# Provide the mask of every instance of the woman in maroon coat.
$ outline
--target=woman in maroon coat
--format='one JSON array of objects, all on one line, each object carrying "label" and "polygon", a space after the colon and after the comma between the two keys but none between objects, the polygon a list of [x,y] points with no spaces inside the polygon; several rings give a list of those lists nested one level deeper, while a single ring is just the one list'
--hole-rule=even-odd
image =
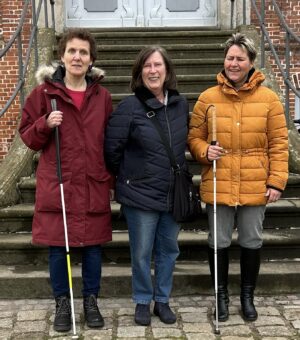
[{"label": "woman in maroon coat", "polygon": [[[49,266],[51,283],[56,303],[56,313],[53,327],[57,331],[68,331],[71,327],[69,292],[65,247],[64,229],[59,186],[56,167],[56,158],[54,128],[59,126],[61,163],[67,218],[69,246],[82,248],[82,270],[84,306],[85,317],[89,327],[102,327],[104,322],[97,306],[97,298],[100,286],[101,268],[101,244],[110,241],[112,237],[110,202],[110,189],[111,177],[105,166],[103,152],[104,132],[112,109],[111,94],[98,83],[103,77],[103,71],[91,66],[96,58],[96,42],[89,32],[83,29],[69,29],[60,40],[59,50],[62,66],[44,66],[37,71],[37,79],[40,84],[34,89],[27,99],[23,111],[19,131],[22,139],[29,148],[42,151],[36,175],[37,183],[35,211],[32,228],[33,243],[49,245]],[[57,101],[57,110],[53,111],[51,107],[51,98]]]}]

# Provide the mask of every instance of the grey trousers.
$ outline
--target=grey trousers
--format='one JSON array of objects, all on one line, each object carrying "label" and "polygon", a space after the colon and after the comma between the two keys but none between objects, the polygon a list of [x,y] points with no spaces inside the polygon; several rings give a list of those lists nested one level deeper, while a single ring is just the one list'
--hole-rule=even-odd
[{"label": "grey trousers", "polygon": [[[263,242],[262,238],[264,214],[266,207],[265,205],[255,206],[241,206],[233,207],[225,205],[217,205],[216,213],[217,217],[217,245],[218,249],[226,248],[231,245],[233,230],[236,226],[238,234],[238,244],[242,247],[252,249],[257,249],[261,247]],[[206,209],[208,216],[209,228],[208,241],[209,247],[214,248],[214,218],[213,205],[207,204]]]}]

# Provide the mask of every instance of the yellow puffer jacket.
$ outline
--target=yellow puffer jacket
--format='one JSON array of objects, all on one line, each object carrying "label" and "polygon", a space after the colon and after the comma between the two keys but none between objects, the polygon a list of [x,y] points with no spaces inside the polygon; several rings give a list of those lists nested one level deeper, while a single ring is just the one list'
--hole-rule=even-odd
[{"label": "yellow puffer jacket", "polygon": [[194,107],[190,123],[188,142],[193,157],[202,164],[202,181],[200,189],[201,198],[204,202],[213,204],[213,174],[212,163],[207,158],[207,151],[212,139],[212,123],[211,110],[206,111],[212,103],[216,108],[217,141],[227,152],[221,159],[217,160],[217,204],[223,204],[231,206],[242,205],[264,205],[267,201],[265,195],[268,187],[284,190],[288,176],[288,137],[283,107],[277,95],[269,89],[261,85],[265,78],[261,72],[255,70],[249,80],[237,92],[222,72],[217,75],[218,85],[207,90],[200,95]]}]

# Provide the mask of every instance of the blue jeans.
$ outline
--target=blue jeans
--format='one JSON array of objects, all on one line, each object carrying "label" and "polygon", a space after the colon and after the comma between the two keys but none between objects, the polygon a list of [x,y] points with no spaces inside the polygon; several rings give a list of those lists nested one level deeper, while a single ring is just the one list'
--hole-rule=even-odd
[{"label": "blue jeans", "polygon": [[[87,246],[82,248],[82,278],[83,284],[82,295],[85,297],[93,294],[98,295],[100,289],[101,267],[101,246],[97,245],[93,246]],[[63,295],[69,295],[68,268],[67,270],[66,252],[65,247],[55,246],[49,246],[49,263],[50,279],[54,297],[57,297]]]},{"label": "blue jeans", "polygon": [[[140,304],[150,304],[152,299],[159,302],[167,303],[171,292],[173,279],[173,272],[176,259],[179,254],[179,249],[177,239],[179,231],[179,227],[170,213],[153,211],[146,211],[122,205],[122,208],[128,224],[130,247],[131,254],[132,276],[133,302]],[[154,289],[151,276],[151,265],[152,251],[154,258]]]}]

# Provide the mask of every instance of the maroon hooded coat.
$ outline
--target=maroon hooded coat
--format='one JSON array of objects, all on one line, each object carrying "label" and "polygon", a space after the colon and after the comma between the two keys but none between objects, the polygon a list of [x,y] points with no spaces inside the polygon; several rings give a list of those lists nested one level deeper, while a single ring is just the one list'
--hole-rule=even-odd
[{"label": "maroon hooded coat", "polygon": [[66,209],[67,214],[68,238],[70,246],[84,246],[101,244],[110,241],[112,237],[110,201],[109,194],[111,177],[105,166],[103,152],[103,146],[105,130],[109,116],[112,111],[111,94],[98,83],[104,75],[102,70],[93,68],[87,78],[87,88],[80,111],[73,103],[67,92],[63,82],[64,70],[60,65],[57,69],[43,66],[37,73],[38,82],[42,83],[34,89],[27,99],[23,111],[19,131],[22,139],[27,146],[35,151],[42,150],[36,174],[37,182],[35,210],[32,228],[33,243],[56,246],[64,246],[65,242],[59,183],[57,175],[54,130],[49,128],[46,123],[47,117],[52,110],[51,105],[51,99],[56,99],[58,110],[63,112],[63,121],[59,128],[61,165]]}]

